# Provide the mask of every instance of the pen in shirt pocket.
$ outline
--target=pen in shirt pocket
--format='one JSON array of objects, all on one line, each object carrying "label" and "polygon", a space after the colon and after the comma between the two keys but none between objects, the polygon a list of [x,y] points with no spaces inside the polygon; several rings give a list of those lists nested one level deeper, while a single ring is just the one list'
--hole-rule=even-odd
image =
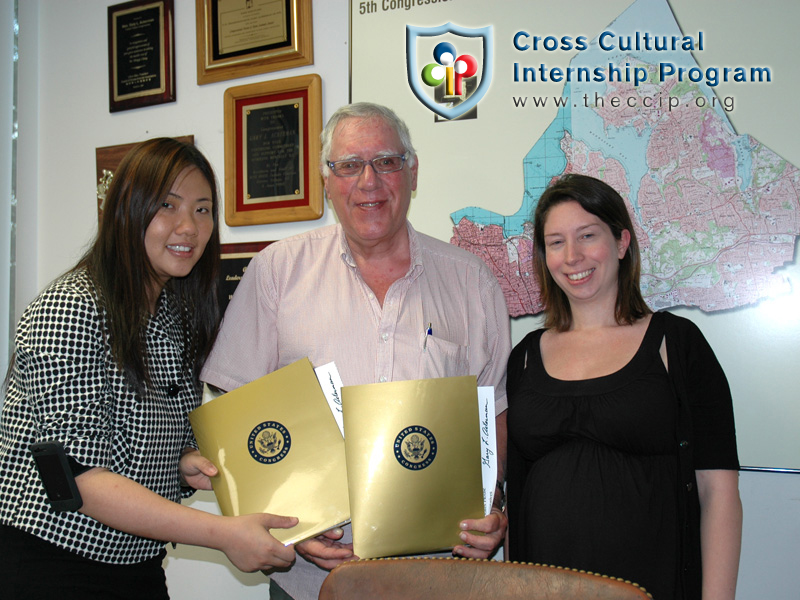
[{"label": "pen in shirt pocket", "polygon": [[427,350],[427,346],[428,338],[433,335],[432,334],[432,323],[429,323],[427,328],[425,332],[424,342],[423,343],[423,350],[425,351]]}]

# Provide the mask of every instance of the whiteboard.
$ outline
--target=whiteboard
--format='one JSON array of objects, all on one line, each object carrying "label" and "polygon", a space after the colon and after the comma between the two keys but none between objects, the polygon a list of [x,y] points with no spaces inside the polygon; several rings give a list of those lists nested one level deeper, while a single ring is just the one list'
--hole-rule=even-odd
[{"label": "whiteboard", "polygon": [[[420,162],[418,185],[408,216],[418,230],[448,241],[452,235],[451,213],[469,206],[479,206],[507,216],[519,211],[524,190],[522,160],[556,115],[554,106],[523,110],[513,107],[511,96],[522,94],[559,95],[564,83],[535,83],[522,90],[512,77],[513,62],[540,63],[542,58],[526,57],[513,47],[513,34],[521,29],[533,35],[584,36],[593,39],[632,4],[630,0],[565,0],[556,4],[539,0],[508,0],[493,5],[483,0],[378,0],[366,2],[351,0],[351,101],[373,101],[392,107],[409,125]],[[740,461],[743,467],[800,470],[800,394],[797,381],[800,368],[800,272],[796,239],[794,261],[783,269],[792,291],[746,307],[710,313],[680,307],[671,310],[696,322],[712,346],[727,375],[733,392]],[[768,66],[773,73],[772,83],[721,83],[713,89],[719,98],[733,98],[733,109],[726,114],[738,134],[749,134],[791,163],[800,167],[800,120],[791,114],[796,98],[800,97],[800,38],[794,30],[800,21],[800,3],[790,0],[754,3],[750,0],[732,0],[724,4],[673,0],[668,3],[684,34],[696,36],[702,30],[706,47],[693,55],[700,66]],[[466,27],[494,27],[494,72],[490,91],[479,102],[477,119],[434,123],[434,114],[415,97],[406,79],[406,25],[432,27],[451,22]],[[512,338],[515,343],[539,324],[536,316],[512,319]],[[546,55],[548,66],[567,66],[577,52],[557,50]]]}]

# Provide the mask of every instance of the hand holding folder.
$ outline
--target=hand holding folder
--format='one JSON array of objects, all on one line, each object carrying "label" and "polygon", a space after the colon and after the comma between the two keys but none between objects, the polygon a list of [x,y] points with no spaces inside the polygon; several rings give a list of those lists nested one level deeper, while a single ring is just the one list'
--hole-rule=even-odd
[{"label": "hand holding folder", "polygon": [[211,482],[222,513],[229,516],[256,513],[297,516],[301,521],[295,528],[272,530],[272,536],[288,545],[316,535],[350,520],[343,440],[308,359],[302,359],[202,405],[189,415],[201,454],[213,462],[220,472]]},{"label": "hand holding folder", "polygon": [[[488,513],[495,481],[494,440],[494,410],[490,387],[479,411],[477,379],[473,376],[444,378],[340,387],[334,364],[319,366],[316,374],[305,358],[205,404],[189,415],[202,454],[214,462],[221,473],[211,481],[223,514],[232,515],[260,512],[300,517],[300,525],[288,530],[272,530],[272,534],[287,545],[312,537],[348,521],[352,510],[355,555],[366,558],[443,550],[461,544],[459,524],[466,519],[479,519]],[[346,442],[333,415],[343,418]],[[482,464],[487,467],[482,486]]]},{"label": "hand holding folder", "polygon": [[347,464],[355,553],[362,558],[369,558],[445,550],[461,543],[459,523],[466,518],[479,519],[485,515],[481,474],[481,451],[476,376],[467,376],[342,387],[342,396]]}]

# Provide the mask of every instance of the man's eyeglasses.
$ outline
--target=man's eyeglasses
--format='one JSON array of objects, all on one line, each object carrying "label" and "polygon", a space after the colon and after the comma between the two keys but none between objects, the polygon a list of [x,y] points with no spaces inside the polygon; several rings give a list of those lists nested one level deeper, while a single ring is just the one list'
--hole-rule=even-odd
[{"label": "man's eyeglasses", "polygon": [[405,154],[400,155],[394,155],[380,156],[370,160],[366,160],[355,158],[332,162],[328,160],[327,164],[336,176],[343,177],[349,177],[360,176],[368,163],[371,166],[376,174],[386,174],[398,171],[402,169],[407,158]]}]

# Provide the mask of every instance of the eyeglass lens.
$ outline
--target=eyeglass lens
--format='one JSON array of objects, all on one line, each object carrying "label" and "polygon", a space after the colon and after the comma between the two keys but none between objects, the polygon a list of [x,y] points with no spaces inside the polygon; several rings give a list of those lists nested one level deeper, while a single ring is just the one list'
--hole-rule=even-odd
[{"label": "eyeglass lens", "polygon": [[335,174],[342,176],[353,176],[360,175],[363,171],[366,164],[370,164],[376,173],[384,174],[399,171],[403,167],[405,160],[405,155],[393,155],[389,156],[381,156],[368,161],[361,159],[351,159],[338,161],[329,163]]}]

